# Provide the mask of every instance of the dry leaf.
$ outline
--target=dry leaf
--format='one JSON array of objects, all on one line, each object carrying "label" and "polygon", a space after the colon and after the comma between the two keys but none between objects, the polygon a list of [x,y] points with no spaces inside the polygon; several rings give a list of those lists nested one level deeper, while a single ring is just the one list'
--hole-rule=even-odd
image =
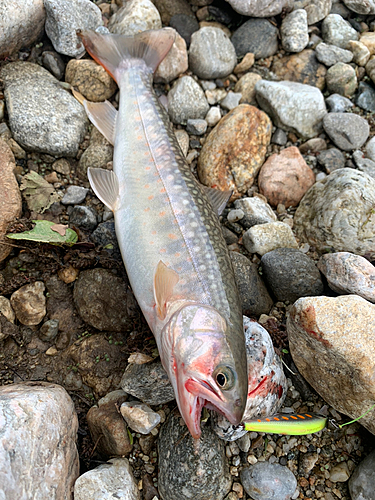
[{"label": "dry leaf", "polygon": [[54,203],[59,201],[60,198],[51,184],[50,184],[42,177],[34,171],[31,171],[22,178],[20,189],[27,202],[29,209],[36,212],[42,213]]},{"label": "dry leaf", "polygon": [[54,224],[50,229],[58,233],[62,236],[65,236],[66,232],[67,227],[68,229],[68,225],[58,224]]}]

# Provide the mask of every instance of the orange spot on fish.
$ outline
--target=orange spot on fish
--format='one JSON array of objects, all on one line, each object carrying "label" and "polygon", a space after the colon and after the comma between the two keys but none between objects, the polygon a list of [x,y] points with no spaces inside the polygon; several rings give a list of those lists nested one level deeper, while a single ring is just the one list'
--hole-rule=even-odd
[{"label": "orange spot on fish", "polygon": [[146,212],[150,211],[150,207],[147,207],[143,210]]},{"label": "orange spot on fish", "polygon": [[168,238],[172,240],[176,240],[177,238],[177,236],[175,234],[171,233],[169,235],[168,233]]},{"label": "orange spot on fish", "polygon": [[138,141],[142,140],[142,136],[140,134],[138,137],[137,135],[137,140],[140,140]]},{"label": "orange spot on fish", "polygon": [[151,186],[148,184],[147,184],[143,186],[145,187],[143,188],[147,189]]},{"label": "orange spot on fish", "polygon": [[152,245],[154,244],[154,241],[150,241],[149,244]]},{"label": "orange spot on fish", "polygon": [[159,213],[159,217],[163,217],[167,214],[165,213],[167,212],[163,211]]},{"label": "orange spot on fish", "polygon": [[175,255],[175,257],[179,258],[181,255],[179,252],[176,252]]},{"label": "orange spot on fish", "polygon": [[276,421],[280,421],[280,419],[276,417],[274,417],[275,422]]},{"label": "orange spot on fish", "polygon": [[272,421],[268,418],[264,419],[268,422]]},{"label": "orange spot on fish", "polygon": [[156,233],[156,231],[154,230],[150,233],[153,235],[157,234]]},{"label": "orange spot on fish", "polygon": [[144,169],[147,171],[151,170],[151,168],[152,167],[148,166]]},{"label": "orange spot on fish", "polygon": [[161,253],[166,253],[166,249],[164,248],[163,248],[158,251]]},{"label": "orange spot on fish", "polygon": [[152,200],[154,197],[155,196],[151,195],[148,197],[148,200]]},{"label": "orange spot on fish", "polygon": [[162,194],[166,192],[166,190],[167,189],[164,188],[160,189],[160,193],[162,193]]}]

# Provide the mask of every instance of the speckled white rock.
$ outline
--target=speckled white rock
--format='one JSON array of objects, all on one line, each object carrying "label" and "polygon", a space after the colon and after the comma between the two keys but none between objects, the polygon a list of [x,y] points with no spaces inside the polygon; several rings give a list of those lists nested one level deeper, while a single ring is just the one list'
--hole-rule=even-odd
[{"label": "speckled white rock", "polygon": [[213,127],[220,121],[222,115],[221,114],[220,107],[211,107],[208,112],[205,118],[206,122],[207,122],[208,126]]},{"label": "speckled white rock", "polygon": [[359,34],[354,28],[338,14],[329,14],[324,20],[322,24],[322,32],[323,40],[328,44],[332,44],[342,48],[346,49],[347,45],[350,40],[358,40]]},{"label": "speckled white rock", "polygon": [[168,113],[173,123],[186,124],[188,119],[204,118],[208,111],[209,107],[206,98],[202,89],[196,81],[191,76],[184,76],[178,80],[168,94]]},{"label": "speckled white rock", "polygon": [[373,0],[343,0],[343,1],[347,8],[359,14],[363,14],[367,15],[371,14],[375,14],[375,1]]},{"label": "speckled white rock", "polygon": [[241,14],[246,16],[257,17],[270,17],[275,15],[280,14],[283,9],[291,5],[291,0],[269,0],[266,2],[263,0],[226,0],[232,7],[236,11]]},{"label": "speckled white rock", "polygon": [[280,30],[283,49],[289,52],[301,52],[307,45],[309,41],[307,18],[307,12],[303,9],[298,9],[293,11],[284,18],[281,25],[281,29]]},{"label": "speckled white rock", "polygon": [[248,252],[253,253],[257,253],[263,256],[265,253],[278,248],[299,248],[290,226],[282,222],[276,221],[277,222],[272,222],[253,226],[244,233],[243,238],[243,243]]},{"label": "speckled white rock", "polygon": [[126,458],[114,458],[96,468],[85,473],[78,478],[74,486],[74,500],[109,500],[113,499],[120,500],[140,500],[140,494],[129,463]]},{"label": "speckled white rock", "polygon": [[121,405],[120,410],[123,417],[127,423],[130,428],[134,431],[143,434],[149,434],[160,422],[161,418],[159,414],[153,411],[144,403],[135,401],[125,402]]},{"label": "speckled white rock", "polygon": [[235,207],[238,209],[242,209],[246,216],[247,221],[249,225],[264,224],[264,223],[273,222],[277,221],[277,217],[269,204],[261,198],[257,196],[252,197],[248,197],[239,199],[234,202]]},{"label": "speckled white rock", "polygon": [[169,83],[183,73],[188,69],[188,57],[185,40],[173,29],[175,33],[175,40],[170,50],[167,55],[158,67],[154,75],[154,81],[157,82]]},{"label": "speckled white rock", "polygon": [[45,382],[26,382],[21,384],[6,385],[0,388],[0,497],[6,499],[71,500],[74,483],[79,473],[79,459],[75,441],[78,428],[78,421],[72,400],[63,387]]},{"label": "speckled white rock", "polygon": [[42,320],[46,313],[46,299],[44,295],[45,286],[43,282],[37,280],[36,282],[22,286],[11,295],[10,302],[17,318],[23,325],[38,325]]},{"label": "speckled white rock", "polygon": [[[356,295],[345,295],[334,298],[330,297],[307,297],[298,299],[291,309],[287,323],[287,330],[291,354],[300,373],[330,406],[352,418],[357,418],[371,407],[375,398],[375,339],[373,333],[374,329],[375,305]],[[361,423],[371,432],[375,434],[375,425],[372,411],[361,419]]]},{"label": "speckled white rock", "polygon": [[114,14],[112,16],[108,24],[108,28],[112,33],[128,35],[128,36],[148,30],[162,28],[162,24],[159,12],[150,0],[129,0]]},{"label": "speckled white rock", "polygon": [[297,4],[300,8],[304,8],[307,13],[307,17],[308,25],[314,24],[322,20],[330,13],[332,5],[332,0],[300,0]]},{"label": "speckled white rock", "polygon": [[375,202],[375,179],[360,171],[348,168],[342,168],[334,171],[323,180],[314,184],[301,201],[294,218],[294,228],[300,239],[322,251],[332,248],[338,251],[346,251],[361,255],[369,253],[375,254],[375,214],[373,210]]}]

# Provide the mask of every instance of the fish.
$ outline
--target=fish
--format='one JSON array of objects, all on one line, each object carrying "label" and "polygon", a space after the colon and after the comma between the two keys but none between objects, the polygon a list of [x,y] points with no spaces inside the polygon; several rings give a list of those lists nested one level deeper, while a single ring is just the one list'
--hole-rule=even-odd
[{"label": "fish", "polygon": [[116,81],[121,92],[118,111],[107,101],[100,103],[82,101],[89,119],[114,146],[113,170],[88,168],[88,175],[91,186],[97,196],[114,214],[116,234],[126,270],[132,289],[147,322],[155,337],[162,364],[172,384],[179,410],[193,438],[199,439],[201,435],[200,419],[203,406],[219,412],[235,425],[240,424],[246,404],[247,392],[247,364],[241,305],[231,261],[222,232],[218,215],[224,208],[231,194],[202,186],[193,175],[179,146],[167,113],[154,92],[152,84],[154,71],[169,51],[174,41],[174,31],[169,28],[141,32],[131,37],[113,34],[101,34],[91,31],[83,31],[79,34],[88,52]]}]

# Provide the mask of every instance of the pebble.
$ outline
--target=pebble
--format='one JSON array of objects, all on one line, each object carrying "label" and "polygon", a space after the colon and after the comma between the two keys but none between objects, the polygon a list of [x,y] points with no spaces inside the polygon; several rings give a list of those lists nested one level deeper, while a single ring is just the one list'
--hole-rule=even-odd
[{"label": "pebble", "polygon": [[89,146],[83,153],[79,161],[76,172],[79,179],[87,181],[87,171],[88,167],[95,168],[107,168],[107,163],[113,160],[113,147],[101,133],[94,126],[91,132]]},{"label": "pebble", "polygon": [[352,52],[353,56],[353,62],[359,66],[361,66],[361,67],[366,65],[369,59],[371,54],[367,46],[360,41],[350,41],[347,46],[348,49]]},{"label": "pebble", "polygon": [[205,94],[207,99],[207,102],[211,105],[213,105],[217,103],[225,98],[227,94],[224,88],[215,88],[213,89],[209,89],[205,90]]},{"label": "pebble", "polygon": [[330,14],[322,21],[322,36],[325,43],[335,45],[341,48],[346,49],[349,41],[354,40],[358,40],[359,36],[358,32],[346,21],[338,14]]},{"label": "pebble", "polygon": [[154,0],[153,4],[154,3],[160,14],[163,24],[169,25],[171,20],[175,15],[195,16],[189,4],[186,0]]},{"label": "pebble", "polygon": [[65,81],[69,83],[79,91],[87,100],[95,102],[100,102],[111,98],[117,90],[117,86],[114,80],[104,68],[93,60],[81,59],[79,60],[71,59],[66,66],[65,77]]},{"label": "pebble", "polygon": [[120,259],[120,249],[119,249],[115,231],[114,220],[107,220],[106,222],[100,223],[91,235],[90,238],[95,244],[101,247],[115,259]]},{"label": "pebble", "polygon": [[36,498],[40,500],[47,500],[58,497],[70,500],[74,483],[79,473],[79,459],[76,444],[78,421],[72,400],[64,388],[59,385],[33,381],[16,384],[7,385],[0,388],[0,412],[2,420],[2,436],[0,448],[0,472],[1,476],[0,493],[1,498]]},{"label": "pebble", "polygon": [[329,476],[330,481],[335,482],[345,482],[349,479],[350,475],[350,474],[347,463],[345,462],[341,462],[333,467],[330,471],[330,478]]},{"label": "pebble", "polygon": [[303,9],[296,9],[289,14],[283,19],[280,30],[281,36],[281,42],[285,51],[290,52],[301,52],[307,45],[309,41],[307,18],[307,12]]},{"label": "pebble", "polygon": [[205,133],[207,129],[207,121],[203,119],[188,119],[186,129],[188,133],[199,136],[205,134]]},{"label": "pebble", "polygon": [[348,63],[352,61],[353,57],[353,53],[349,50],[343,49],[337,46],[328,44],[323,42],[318,44],[315,50],[316,56],[319,61],[329,67],[334,65],[340,62],[344,63]]},{"label": "pebble", "polygon": [[286,132],[280,128],[277,128],[273,134],[272,137],[271,142],[274,144],[282,146],[285,146],[287,142],[288,138]]},{"label": "pebble", "polygon": [[130,0],[125,3],[117,12],[113,14],[107,26],[111,33],[120,34],[130,36],[148,30],[162,28],[162,23],[160,15],[154,4],[149,0]]},{"label": "pebble", "polygon": [[199,78],[206,79],[224,78],[231,73],[237,63],[236,51],[232,43],[221,29],[213,27],[204,27],[192,34],[189,52],[189,67]]},{"label": "pebble", "polygon": [[52,43],[54,48],[58,53],[74,57],[82,57],[85,53],[85,49],[81,40],[77,35],[77,30],[94,30],[103,24],[100,8],[89,0],[44,0],[44,4],[47,16],[45,26],[46,33]]},{"label": "pebble", "polygon": [[366,154],[366,156],[370,159],[375,162],[375,137],[372,137],[368,142],[366,145],[366,150],[365,148]]},{"label": "pebble", "polygon": [[247,229],[257,224],[262,224],[276,221],[277,217],[268,203],[262,198],[258,196],[249,197],[237,199],[234,203],[236,208],[240,209],[244,212],[244,216],[241,220],[241,225]]},{"label": "pebble", "polygon": [[258,179],[259,192],[264,195],[272,206],[276,206],[281,203],[287,208],[291,206],[297,206],[299,202],[307,191],[315,182],[315,176],[313,172],[307,165],[298,148],[294,146],[282,150],[279,154],[271,155],[263,165],[260,171]]},{"label": "pebble", "polygon": [[375,52],[375,33],[367,31],[367,32],[362,33],[360,37],[360,42],[365,45],[368,49],[372,56]]},{"label": "pebble", "polygon": [[307,17],[308,25],[312,25],[322,20],[330,13],[332,6],[332,0],[317,0],[307,1],[307,2],[303,0],[302,4],[307,13]]},{"label": "pebble", "polygon": [[19,322],[25,325],[38,325],[42,320],[46,314],[46,299],[44,295],[45,286],[43,282],[39,281],[33,282],[35,283],[24,285],[13,293],[10,298],[11,305]]},{"label": "pebble", "polygon": [[249,19],[234,32],[231,39],[236,51],[237,57],[242,57],[250,52],[254,54],[255,59],[266,58],[275,54],[278,49],[278,29],[266,19]]},{"label": "pebble", "polygon": [[0,296],[0,311],[1,313],[9,322],[14,323],[15,318],[15,314],[11,306],[9,299],[3,296]]},{"label": "pebble", "polygon": [[43,341],[45,342],[49,342],[55,339],[58,333],[59,321],[56,319],[50,319],[45,322],[40,329],[38,333],[39,338]]},{"label": "pebble", "polygon": [[371,113],[375,112],[375,91],[372,85],[368,83],[361,81],[358,88],[358,92],[355,98],[356,105],[365,110]]},{"label": "pebble", "polygon": [[317,157],[318,163],[323,166],[327,174],[330,174],[331,172],[340,168],[344,168],[346,160],[345,156],[339,149],[331,148],[320,152]]},{"label": "pebble", "polygon": [[242,484],[246,492],[253,500],[268,500],[272,498],[279,500],[289,500],[297,488],[297,481],[293,473],[286,467],[279,464],[271,464],[267,462],[258,462],[248,468],[242,469],[240,476]]},{"label": "pebble", "polygon": [[255,104],[255,86],[258,81],[262,79],[261,76],[256,73],[249,72],[244,75],[240,78],[236,84],[234,89],[235,93],[241,94],[242,96],[239,102],[241,103]]},{"label": "pebble", "polygon": [[95,229],[97,225],[97,219],[96,212],[90,207],[82,205],[75,205],[69,217],[69,223],[73,225],[77,226],[81,228],[85,231],[91,231]]},{"label": "pebble", "polygon": [[44,51],[42,54],[42,64],[56,79],[60,80],[63,78],[65,70],[65,64],[63,60],[60,55],[56,52],[52,51]]},{"label": "pebble", "polygon": [[154,75],[154,81],[156,82],[169,83],[183,73],[188,69],[188,57],[185,40],[174,30],[175,34],[175,40],[170,50],[158,67]]},{"label": "pebble", "polygon": [[353,153],[352,157],[358,169],[374,178],[375,178],[375,162],[367,158],[365,158],[363,152],[359,150],[358,150],[354,152]]},{"label": "pebble", "polygon": [[245,55],[241,61],[241,62],[236,65],[233,71],[236,75],[241,73],[245,73],[253,66],[255,62],[255,58],[253,53],[250,52],[246,54]]},{"label": "pebble", "polygon": [[324,291],[323,283],[319,272],[313,260],[303,253],[298,250],[291,248],[278,248],[263,255],[261,261],[261,265],[265,280],[269,288],[278,301],[283,301],[288,300],[291,304],[301,297],[322,295]]},{"label": "pebble", "polygon": [[342,150],[349,151],[361,148],[368,138],[370,129],[367,120],[353,113],[329,113],[324,117],[323,122],[324,129],[327,134],[335,145]]},{"label": "pebble", "polygon": [[325,101],[328,106],[331,113],[343,113],[347,111],[354,106],[354,105],[351,100],[339,94],[334,93],[327,97]]},{"label": "pebble", "polygon": [[349,487],[350,496],[352,500],[373,500],[374,494],[375,472],[375,451],[372,451],[356,468],[352,474],[350,478],[348,483]]},{"label": "pebble", "polygon": [[87,194],[89,191],[89,189],[84,187],[71,185],[67,189],[65,194],[61,201],[62,205],[74,205],[82,203],[85,199]]},{"label": "pebble", "polygon": [[257,253],[262,255],[275,249],[284,247],[291,248],[297,248],[298,246],[297,242],[289,225],[279,221],[270,223],[255,225],[246,231],[243,236],[243,243],[247,251],[251,253]]},{"label": "pebble", "polygon": [[191,41],[191,37],[194,32],[198,31],[199,25],[196,18],[186,14],[176,14],[171,17],[169,25],[176,30],[185,41],[188,49]]},{"label": "pebble", "polygon": [[273,0],[264,5],[264,1],[254,0],[228,0],[229,3],[234,10],[239,13],[245,16],[262,17],[270,17],[275,15],[280,14],[284,7],[289,6],[289,0]]},{"label": "pebble", "polygon": [[53,163],[51,167],[53,171],[57,172],[65,176],[69,176],[71,168],[70,164],[68,160],[64,158],[60,158],[54,162]]},{"label": "pebble", "polygon": [[327,72],[326,78],[327,90],[331,93],[337,93],[342,95],[345,97],[350,97],[354,94],[358,87],[358,83],[355,69],[350,65],[342,62],[338,62],[329,68]]},{"label": "pebble", "polygon": [[[0,239],[4,238],[9,223],[21,215],[22,207],[22,201],[20,191],[14,172],[16,166],[14,156],[8,145],[4,140],[0,138],[0,187],[2,194],[0,198]],[[12,249],[9,245],[1,244],[0,242],[0,263],[8,256]]]},{"label": "pebble", "polygon": [[129,462],[126,458],[113,458],[106,463],[81,475],[77,480],[74,486],[74,500],[102,500],[106,499],[127,500],[140,500],[141,496]]},{"label": "pebble", "polygon": [[367,1],[359,0],[344,0],[344,4],[351,10],[359,14],[375,14],[375,5],[374,0],[365,0]]},{"label": "pebble", "polygon": [[317,137],[319,138],[314,138],[307,141],[299,146],[299,150],[301,154],[305,154],[309,152],[312,153],[319,153],[322,151],[327,149],[327,145],[326,141],[322,138]]},{"label": "pebble", "polygon": [[220,107],[210,107],[210,108],[205,118],[205,122],[206,121],[208,126],[210,127],[214,127],[220,120],[222,115],[221,114]]},{"label": "pebble", "polygon": [[196,81],[191,76],[183,76],[182,78],[178,79],[168,94],[168,113],[173,123],[186,125],[188,119],[204,119],[209,109],[209,105],[202,89]]},{"label": "pebble", "polygon": [[300,136],[307,138],[311,138],[317,136],[320,132],[322,128],[322,119],[327,113],[323,96],[320,90],[314,87],[294,82],[274,82],[262,80],[255,84],[256,98],[260,106],[272,119],[274,124],[278,127],[296,133]]},{"label": "pebble", "polygon": [[14,62],[4,66],[0,72],[6,88],[4,92],[9,116],[9,122],[13,137],[24,149],[36,152],[46,153],[55,156],[75,156],[87,130],[88,122],[84,109],[72,95],[61,87],[58,82],[48,71],[36,64],[25,62]]},{"label": "pebble", "polygon": [[233,190],[232,200],[238,198],[248,190],[253,183],[260,168],[264,161],[267,146],[270,142],[272,129],[271,121],[265,113],[254,107],[246,104],[241,104],[228,113],[209,134],[202,148],[198,161],[197,170],[200,181],[207,186],[216,186],[219,190]]},{"label": "pebble", "polygon": [[[300,373],[329,405],[352,418],[356,418],[365,413],[372,405],[375,392],[372,376],[374,369],[374,355],[375,346],[372,332],[373,318],[375,311],[375,305],[356,295],[343,295],[338,297],[307,297],[298,299],[291,309],[287,323],[287,329],[291,354]],[[372,414],[361,417],[361,424],[371,432],[375,433],[375,426]]]},{"label": "pebble", "polygon": [[143,403],[133,401],[129,402],[125,402],[121,405],[120,409],[122,417],[124,418],[130,428],[134,431],[145,435],[150,433],[160,422],[161,418],[159,414],[151,410],[148,406]]},{"label": "pebble", "polygon": [[238,106],[241,100],[242,96],[242,94],[229,91],[225,98],[221,101],[220,102],[220,106],[224,109],[228,110],[229,111],[233,109]]},{"label": "pebble", "polygon": [[158,488],[163,500],[176,500],[176,491],[183,492],[184,498],[193,498],[197,500],[222,500],[230,492],[232,480],[229,472],[228,461],[225,455],[225,449],[224,444],[209,427],[203,426],[200,440],[194,440],[188,432],[177,410],[173,410],[161,428],[158,443],[159,465]]}]

